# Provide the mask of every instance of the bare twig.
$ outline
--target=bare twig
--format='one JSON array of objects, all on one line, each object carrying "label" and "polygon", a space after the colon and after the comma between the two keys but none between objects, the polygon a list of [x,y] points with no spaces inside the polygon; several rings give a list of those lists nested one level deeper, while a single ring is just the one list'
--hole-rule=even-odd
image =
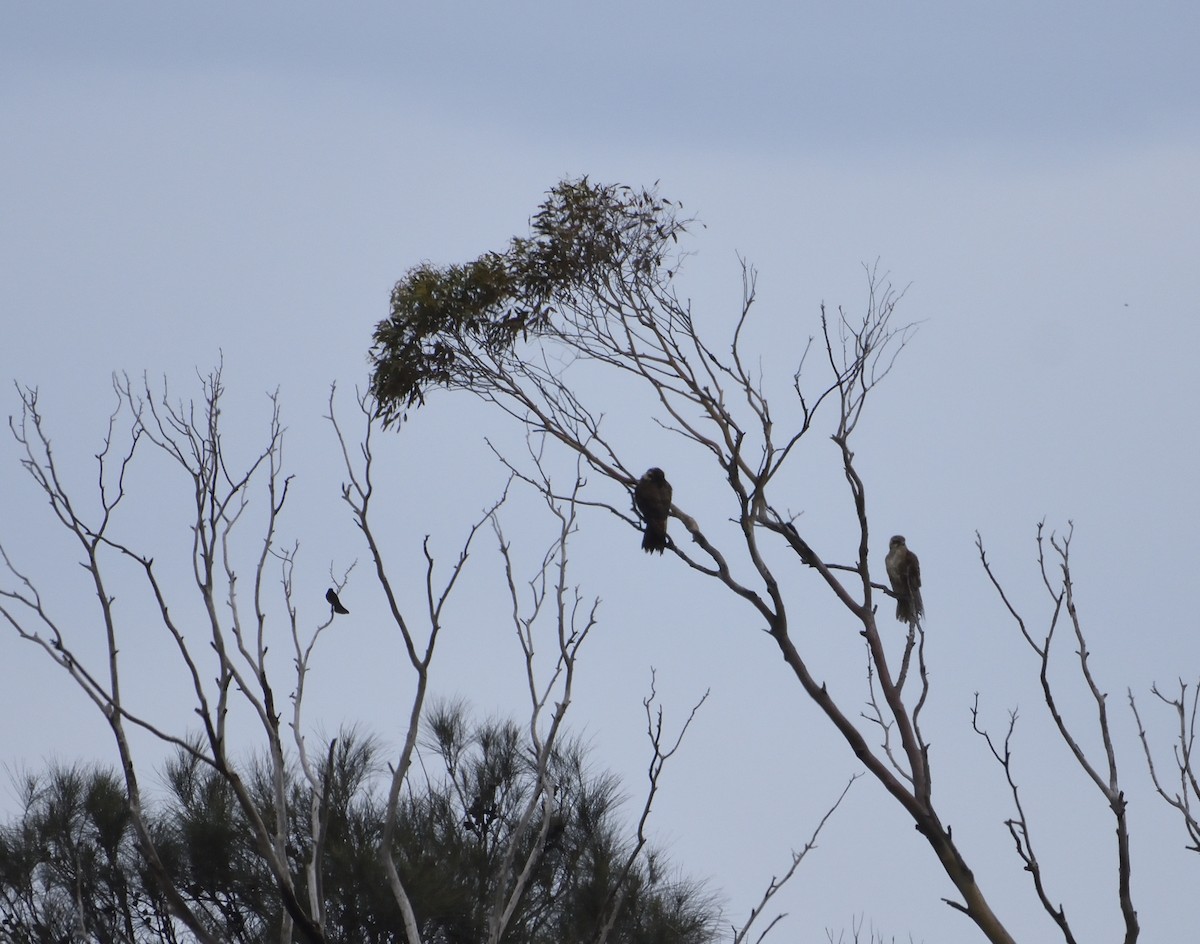
[{"label": "bare twig", "polygon": [[1127,690],[1128,699],[1138,727],[1138,732],[1150,774],[1157,793],[1165,802],[1179,813],[1190,843],[1186,848],[1200,853],[1200,815],[1195,811],[1200,804],[1200,777],[1196,768],[1195,753],[1198,708],[1200,708],[1200,685],[1193,687],[1189,697],[1187,684],[1181,678],[1178,682],[1178,695],[1166,696],[1156,685],[1151,688],[1152,693],[1171,710],[1175,718],[1175,742],[1173,746],[1173,756],[1177,786],[1169,790],[1160,779],[1147,734],[1131,690]]},{"label": "bare twig", "polygon": [[[821,831],[842,802],[853,784],[862,774],[857,772],[849,780],[838,797],[824,814],[801,850],[791,852],[791,863],[782,876],[772,877],[757,905],[751,908],[749,916],[740,929],[733,928],[732,944],[744,944],[753,926],[762,917],[764,910],[776,893],[793,878],[800,863],[810,851],[814,849]],[[765,929],[755,938],[756,944],[764,939],[767,935],[785,916],[781,913],[772,918]]]}]

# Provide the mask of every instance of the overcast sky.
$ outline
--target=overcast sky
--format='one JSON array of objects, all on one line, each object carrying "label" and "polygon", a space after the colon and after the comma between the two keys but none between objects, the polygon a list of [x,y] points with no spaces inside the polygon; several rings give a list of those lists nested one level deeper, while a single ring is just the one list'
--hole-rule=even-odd
[{"label": "overcast sky", "polygon": [[[466,261],[522,232],[545,191],[567,175],[658,187],[699,218],[680,286],[720,337],[740,306],[739,254],[757,266],[763,363],[802,346],[823,303],[862,310],[867,263],[907,290],[897,316],[921,327],[873,404],[857,442],[881,562],[887,534],[903,531],[923,561],[934,689],[928,723],[946,816],[1000,915],[1023,940],[1053,939],[1002,826],[1009,811],[1001,779],[968,724],[975,691],[994,729],[1020,706],[1019,748],[1052,888],[1085,939],[1103,939],[1116,922],[1111,822],[1037,709],[1036,665],[985,583],[972,545],[978,528],[1028,614],[1041,618],[1033,527],[1075,528],[1076,591],[1118,738],[1135,836],[1134,888],[1146,941],[1194,936],[1196,860],[1167,810],[1152,799],[1124,694],[1200,675],[1191,550],[1200,521],[1196,269],[1200,245],[1200,9],[1189,3],[485,3],[6,4],[0,12],[0,380],[39,386],[58,455],[87,487],[110,407],[112,371],[168,376],[175,394],[195,395],[195,375],[224,359],[229,419],[250,444],[269,418],[264,392],[280,388],[296,490],[285,537],[299,539],[316,624],[329,569],[361,560],[344,597],[354,613],[314,674],[310,721],[316,732],[355,722],[395,740],[408,685],[357,535],[337,497],[341,473],[323,414],[333,381],[345,397],[367,381],[367,349],[395,281],[416,263]],[[605,603],[582,668],[573,721],[636,795],[643,766],[641,698],[654,665],[670,717],[681,718],[706,688],[713,692],[666,783],[653,828],[681,867],[723,888],[731,922],[740,920],[858,766],[796,687],[752,615],[669,557],[646,560],[633,533],[600,516],[582,525],[574,579]],[[815,941],[862,913],[888,934],[932,942],[968,939],[966,920],[939,901],[953,891],[901,813],[866,779],[857,785],[780,907],[792,913],[777,939]],[[467,526],[504,482],[482,439],[512,433],[468,398],[442,394],[382,446],[398,561],[416,561],[423,533],[448,562]],[[36,769],[48,758],[113,757],[105,726],[42,654],[7,632],[0,642],[0,761]],[[483,590],[463,602],[433,671],[438,695],[466,697],[483,713],[521,710],[520,664],[508,628],[492,626]],[[70,551],[9,445],[0,450],[0,542],[62,593],[55,605],[82,638],[97,630]],[[833,448],[817,437],[793,509],[831,548],[850,540]],[[713,471],[674,439],[631,463],[663,466],[688,511]],[[149,707],[159,698],[153,641],[132,627],[124,652]],[[148,502],[127,524],[166,542],[169,513]],[[470,577],[494,590],[501,572],[486,541]],[[534,543],[541,525],[515,514],[508,536]],[[1091,721],[1077,688],[1067,688],[1074,721]],[[831,608],[822,626],[850,631]],[[613,402],[606,423],[631,422]]]}]

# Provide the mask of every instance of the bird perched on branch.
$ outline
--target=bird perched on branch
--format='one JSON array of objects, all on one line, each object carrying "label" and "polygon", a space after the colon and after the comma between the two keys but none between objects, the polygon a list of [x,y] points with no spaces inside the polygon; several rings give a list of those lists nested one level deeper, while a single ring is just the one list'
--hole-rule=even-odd
[{"label": "bird perched on branch", "polygon": [[907,548],[904,536],[896,535],[891,538],[889,552],[886,557],[886,568],[897,602],[896,619],[912,626],[916,626],[924,612],[920,590],[921,582],[919,561],[917,555]]},{"label": "bird perched on branch", "polygon": [[661,469],[653,466],[638,481],[634,490],[634,502],[645,523],[642,547],[647,553],[654,552],[663,553],[668,543],[667,526],[672,500],[672,488]]},{"label": "bird perched on branch", "polygon": [[343,606],[333,588],[329,588],[325,596],[331,607],[333,613],[344,615],[349,615],[349,610]]}]

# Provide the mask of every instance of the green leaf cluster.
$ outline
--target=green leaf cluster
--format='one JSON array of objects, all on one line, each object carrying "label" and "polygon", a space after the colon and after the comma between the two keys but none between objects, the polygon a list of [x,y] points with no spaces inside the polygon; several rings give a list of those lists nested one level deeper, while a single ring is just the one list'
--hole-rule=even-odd
[{"label": "green leaf cluster", "polygon": [[372,350],[372,392],[381,415],[387,423],[402,419],[407,409],[421,405],[429,388],[437,386],[480,389],[488,383],[488,366],[511,355],[518,342],[534,335],[551,335],[562,329],[561,315],[595,309],[594,303],[606,297],[606,286],[659,280],[671,248],[688,224],[676,218],[679,205],[657,195],[653,190],[592,183],[586,178],[562,181],[551,190],[530,222],[530,235],[513,238],[504,251],[486,253],[472,262],[439,267],[426,263],[412,269],[393,287],[390,315],[375,328]]}]

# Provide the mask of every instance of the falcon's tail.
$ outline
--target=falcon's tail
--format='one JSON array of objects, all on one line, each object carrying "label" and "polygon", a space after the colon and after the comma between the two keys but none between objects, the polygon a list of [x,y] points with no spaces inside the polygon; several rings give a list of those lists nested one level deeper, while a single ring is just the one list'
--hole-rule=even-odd
[{"label": "falcon's tail", "polygon": [[647,520],[642,543],[642,549],[648,553],[654,552],[663,553],[668,545],[666,521]]},{"label": "falcon's tail", "polygon": [[896,620],[915,626],[924,614],[923,603],[919,589],[913,589],[910,594],[903,596],[897,596],[897,603]]}]

